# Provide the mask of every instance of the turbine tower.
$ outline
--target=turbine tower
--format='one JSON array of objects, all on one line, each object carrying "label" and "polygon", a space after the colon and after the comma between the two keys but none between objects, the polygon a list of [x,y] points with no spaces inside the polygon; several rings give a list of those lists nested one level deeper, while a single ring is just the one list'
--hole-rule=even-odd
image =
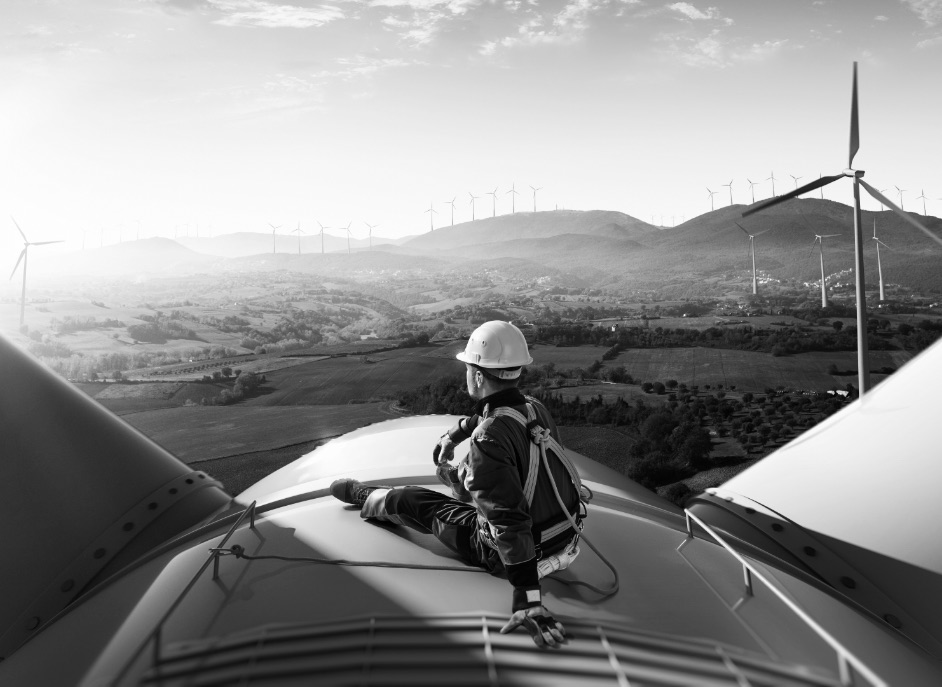
[{"label": "turbine tower", "polygon": [[276,230],[282,226],[280,225],[276,227],[270,223],[269,222],[269,226],[272,228],[273,240],[273,255],[276,251],[275,248],[276,234]]},{"label": "turbine tower", "polygon": [[752,291],[753,295],[757,295],[757,275],[755,253],[754,242],[754,238],[768,232],[761,232],[755,235],[751,234],[736,221],[736,226],[740,228],[749,238],[752,263]]},{"label": "turbine tower", "polygon": [[790,174],[794,181],[795,187],[797,190],[798,186],[797,181],[801,178],[803,178],[801,176],[797,176],[793,175]]},{"label": "turbine tower", "polygon": [[817,235],[812,245],[812,252],[814,247],[815,243],[819,244],[820,269],[821,273],[821,308],[827,308],[826,283],[823,253],[823,239],[838,236],[841,234],[823,235]]},{"label": "turbine tower", "polygon": [[363,222],[367,225],[369,233],[369,250],[372,251],[372,230],[379,225],[372,225],[366,222]]},{"label": "turbine tower", "polygon": [[[860,190],[861,186],[873,197],[892,210],[906,222],[920,231],[942,247],[942,240],[916,220],[894,204],[875,188],[863,180],[864,170],[853,170],[853,160],[860,146],[857,86],[857,62],[853,66],[849,152],[847,168],[837,174],[820,178],[780,197],[771,199],[754,208],[750,208],[743,212],[745,216],[847,177],[853,179],[856,295],[857,305],[857,326],[859,389],[862,396],[869,387],[869,367],[867,343],[867,321],[860,200]],[[900,200],[902,206],[902,190],[900,190]]]},{"label": "turbine tower", "polygon": [[352,221],[350,221],[345,229],[347,235],[348,249],[348,254],[352,253],[351,252],[351,233],[350,228],[352,224]]},{"label": "turbine tower", "polygon": [[543,188],[541,187],[534,187],[531,185],[530,187],[533,191],[533,211],[536,212],[536,197],[537,191],[541,190]]},{"label": "turbine tower", "polygon": [[753,204],[755,203],[754,191],[754,187],[759,182],[751,182],[751,180],[747,178],[747,183],[748,181],[750,188],[752,205]]},{"label": "turbine tower", "polygon": [[318,221],[317,223],[320,227],[321,231],[320,232],[321,241],[322,245],[322,255],[325,253],[324,238],[325,227]]},{"label": "turbine tower", "polygon": [[474,196],[470,191],[469,193],[470,199],[470,203],[472,210],[472,221],[476,220],[475,219],[475,200],[479,198],[480,197]]},{"label": "turbine tower", "polygon": [[300,221],[299,221],[296,229],[291,232],[298,234],[298,254],[301,255],[301,234],[306,233],[301,230],[300,225]]},{"label": "turbine tower", "polygon": [[888,249],[890,248],[876,236],[876,221],[874,218],[873,223],[873,239],[876,244],[877,259],[879,279],[879,297],[880,301],[886,301],[881,259],[880,252],[880,247],[881,245]]},{"label": "turbine tower", "polygon": [[923,200],[924,212],[924,216],[927,216],[926,203],[925,204],[926,198],[924,194],[924,189],[921,189],[921,195],[915,199],[921,199]]},{"label": "turbine tower", "polygon": [[63,242],[63,240],[36,242],[30,242],[12,216],[10,217],[24,241],[24,246],[12,271],[10,277],[11,281],[21,262],[23,263],[23,272],[21,298],[20,321],[20,328],[23,328],[25,321],[25,309],[26,293],[27,273],[28,249],[32,246],[45,245]]},{"label": "turbine tower", "polygon": [[[823,186],[819,188],[820,195],[820,199],[823,200],[824,199],[823,194]],[[819,171],[819,180],[821,179],[823,175]]]},{"label": "turbine tower", "polygon": [[511,189],[505,193],[512,195],[512,214],[516,213],[515,212],[515,200],[514,196],[520,194],[514,190],[515,183],[513,183]]},{"label": "turbine tower", "polygon": [[451,226],[455,225],[454,224],[454,212],[455,206],[456,196],[450,201],[446,201],[446,204],[449,204],[451,207]]},{"label": "turbine tower", "polygon": [[765,180],[769,180],[773,183],[771,185],[772,187],[772,196],[774,199],[775,195],[775,190],[774,183],[775,181],[774,172],[773,170],[770,177]]},{"label": "turbine tower", "polygon": [[721,186],[725,186],[728,187],[729,191],[730,201],[730,206],[734,205],[733,204],[733,200],[731,188],[733,182],[733,178],[728,184],[724,184]]},{"label": "turbine tower", "polygon": [[430,232],[434,231],[433,218],[434,214],[438,214],[433,208],[433,204],[434,203],[430,202],[430,208],[424,211],[430,214]]},{"label": "turbine tower", "polygon": [[903,197],[903,193],[907,190],[899,188],[901,187],[895,186],[896,190],[897,188],[900,204],[900,208],[904,210]]},{"label": "turbine tower", "polygon": [[492,195],[492,218],[496,216],[496,200],[498,188],[496,186],[493,192],[487,192],[487,194]]},{"label": "turbine tower", "polygon": [[714,192],[708,187],[706,187],[708,192],[711,203],[711,211],[715,210],[714,205],[713,196],[714,196],[719,192]]}]

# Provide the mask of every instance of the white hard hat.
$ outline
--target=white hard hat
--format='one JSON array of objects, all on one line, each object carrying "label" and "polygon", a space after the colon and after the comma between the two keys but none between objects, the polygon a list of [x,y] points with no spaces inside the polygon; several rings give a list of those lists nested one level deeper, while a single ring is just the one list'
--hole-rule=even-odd
[{"label": "white hard hat", "polygon": [[516,379],[520,374],[520,369],[506,370],[506,368],[518,368],[532,363],[524,335],[517,327],[510,323],[496,320],[484,323],[472,333],[464,351],[456,355],[457,360],[490,370],[494,370],[496,375],[503,379]]}]

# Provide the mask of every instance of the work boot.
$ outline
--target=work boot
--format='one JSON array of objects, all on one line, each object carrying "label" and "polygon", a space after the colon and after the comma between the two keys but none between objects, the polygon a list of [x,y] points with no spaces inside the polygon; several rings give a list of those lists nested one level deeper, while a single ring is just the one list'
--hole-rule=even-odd
[{"label": "work boot", "polygon": [[339,500],[362,508],[367,498],[371,492],[375,491],[379,487],[368,486],[352,478],[345,478],[334,481],[331,485],[330,490],[332,495]]}]

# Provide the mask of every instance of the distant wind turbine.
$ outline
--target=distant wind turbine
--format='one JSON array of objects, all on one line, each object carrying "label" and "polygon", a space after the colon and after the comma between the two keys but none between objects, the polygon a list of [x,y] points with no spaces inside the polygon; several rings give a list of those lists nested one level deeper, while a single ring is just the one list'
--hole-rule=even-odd
[{"label": "distant wind turbine", "polygon": [[924,194],[924,189],[921,189],[921,195],[915,199],[921,199],[923,200],[924,212],[924,216],[927,216],[926,203],[925,204],[926,198]]},{"label": "distant wind turbine", "polygon": [[758,234],[754,235],[749,232],[736,221],[736,226],[742,230],[748,237],[750,241],[750,246],[752,262],[752,291],[753,295],[757,295],[757,277],[755,253],[754,238],[768,232],[761,232]]},{"label": "distant wind turbine", "polygon": [[536,212],[536,195],[539,190],[542,190],[542,187],[534,187],[531,185],[530,187],[533,191],[533,211]]},{"label": "distant wind turbine", "polygon": [[281,225],[275,226],[270,223],[269,222],[269,226],[272,228],[273,240],[273,254],[276,252],[275,248],[276,236],[276,230],[281,227]]},{"label": "distant wind turbine", "polygon": [[446,204],[449,204],[451,207],[451,226],[455,225],[454,224],[454,215],[455,203],[457,195],[450,201],[446,201]]},{"label": "distant wind turbine", "polygon": [[860,146],[857,87],[857,64],[855,61],[853,68],[849,155],[847,167],[840,173],[816,180],[778,198],[774,198],[744,212],[743,217],[847,177],[853,178],[854,212],[855,263],[857,312],[858,369],[860,394],[865,393],[869,387],[869,366],[867,344],[867,321],[860,200],[859,190],[861,186],[873,197],[892,210],[903,220],[923,233],[941,246],[942,240],[903,210],[902,205],[902,189],[899,189],[901,207],[897,207],[878,190],[863,180],[864,171],[852,169],[854,158]]},{"label": "distant wind turbine", "polygon": [[729,191],[730,201],[730,206],[734,205],[733,204],[733,200],[731,188],[733,183],[733,179],[731,179],[731,180],[728,184],[724,184],[721,186],[725,186],[728,187]]},{"label": "distant wind turbine", "polygon": [[747,183],[748,181],[750,188],[752,205],[753,204],[755,203],[754,191],[754,187],[759,182],[751,182],[751,180],[747,178]]},{"label": "distant wind turbine", "polygon": [[814,247],[815,243],[819,244],[820,269],[821,271],[821,307],[823,308],[827,307],[826,284],[825,272],[823,254],[823,239],[838,236],[841,234],[823,235],[817,235],[812,245],[812,252]]},{"label": "distant wind turbine", "polygon": [[506,192],[506,194],[510,194],[512,197],[512,214],[516,213],[515,212],[515,200],[514,196],[520,194],[514,190],[515,182],[509,191]]},{"label": "distant wind turbine", "polygon": [[904,210],[903,197],[903,193],[907,190],[905,189],[901,189],[897,186],[895,186],[896,189],[897,187],[900,204],[900,209]]},{"label": "distant wind turbine", "polygon": [[[885,206],[882,201],[878,201],[880,202],[881,209],[881,213],[883,211],[885,211]],[[889,189],[881,189],[879,190],[881,194],[886,192]]]},{"label": "distant wind turbine", "polygon": [[801,178],[803,177],[799,176],[792,175],[790,173],[789,177],[790,176],[794,179],[795,189],[799,188],[798,187],[797,181]]},{"label": "distant wind turbine", "polygon": [[470,191],[469,193],[470,199],[470,203],[472,210],[472,221],[476,220],[475,219],[475,200],[479,198],[480,197],[474,196]]},{"label": "distant wind turbine", "polygon": [[775,190],[774,183],[775,181],[774,172],[773,170],[770,177],[765,180],[769,180],[773,183],[771,185],[772,187],[772,196],[774,199],[775,195]]},{"label": "distant wind turbine", "polygon": [[325,227],[318,221],[317,223],[320,227],[321,231],[320,232],[321,241],[322,245],[322,255],[325,253],[324,238]]},{"label": "distant wind turbine", "polygon": [[30,242],[12,216],[10,217],[24,241],[24,246],[11,273],[10,278],[11,281],[21,262],[23,263],[23,273],[21,297],[20,322],[20,328],[23,328],[25,321],[25,311],[26,293],[27,273],[28,249],[32,246],[45,245],[63,242],[62,240],[38,242]]},{"label": "distant wind turbine", "polygon": [[[819,190],[820,192],[820,199],[822,200],[824,199],[823,194],[823,186],[821,186]],[[823,174],[819,172],[819,180],[822,179]]]},{"label": "distant wind turbine", "polygon": [[434,203],[430,202],[430,206],[428,210],[424,211],[430,214],[430,232],[434,230],[433,217],[438,212],[433,209],[433,204]]},{"label": "distant wind turbine", "polygon": [[496,186],[493,192],[487,192],[487,194],[492,195],[492,217],[496,217],[496,200],[498,188]]},{"label": "distant wind turbine", "polygon": [[369,249],[371,252],[372,248],[372,230],[379,225],[372,225],[366,222],[363,222],[367,225],[369,233]]},{"label": "distant wind turbine", "polygon": [[876,221],[874,218],[873,223],[873,239],[876,244],[877,259],[879,279],[879,297],[880,301],[886,301],[881,259],[880,252],[880,247],[881,245],[888,249],[890,248],[876,236]]},{"label": "distant wind turbine", "polygon": [[711,211],[715,210],[714,206],[714,202],[713,197],[714,196],[719,192],[714,192],[708,187],[706,187],[708,191],[709,196],[711,203]]},{"label": "distant wind turbine", "polygon": [[301,255],[301,234],[306,233],[301,230],[300,225],[300,221],[299,221],[296,229],[291,232],[298,234],[298,254]]},{"label": "distant wind turbine", "polygon": [[346,230],[348,246],[348,254],[352,253],[351,252],[351,233],[350,228],[352,224],[352,221],[350,221],[345,229]]}]

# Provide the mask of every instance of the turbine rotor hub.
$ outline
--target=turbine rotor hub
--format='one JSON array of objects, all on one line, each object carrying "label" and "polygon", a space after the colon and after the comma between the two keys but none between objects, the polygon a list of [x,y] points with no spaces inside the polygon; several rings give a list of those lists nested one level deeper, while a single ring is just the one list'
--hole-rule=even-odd
[{"label": "turbine rotor hub", "polygon": [[856,170],[849,168],[844,170],[843,170],[842,174],[847,177],[856,178],[862,178],[865,174],[865,170]]}]

